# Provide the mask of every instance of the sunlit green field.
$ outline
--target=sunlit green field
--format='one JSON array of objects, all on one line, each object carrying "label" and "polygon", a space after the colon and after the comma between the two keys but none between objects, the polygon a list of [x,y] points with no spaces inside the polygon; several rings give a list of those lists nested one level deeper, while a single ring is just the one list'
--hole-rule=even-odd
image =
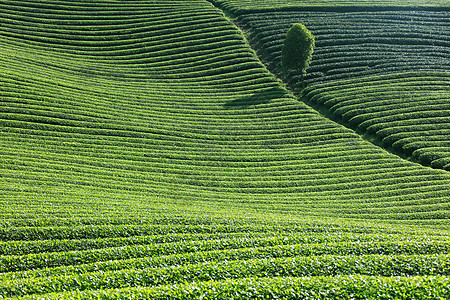
[{"label": "sunlit green field", "polygon": [[[438,47],[440,60],[423,55],[422,69],[408,67],[415,57],[404,55],[408,69],[375,65],[368,74],[334,67],[340,60],[334,47],[326,44],[314,26],[321,27],[320,18],[309,25],[318,42],[303,92],[295,87],[296,73],[277,79],[277,61],[284,31],[291,21],[276,17],[281,21],[263,38],[257,34],[263,19],[273,18],[282,4],[260,2],[263,12],[241,10],[233,9],[234,1],[214,1],[216,6],[205,0],[173,1],[1,1],[0,7],[0,298],[47,299],[248,299],[260,298],[307,299],[449,299],[450,250],[450,181],[448,154],[449,59],[448,28],[449,12],[441,2],[419,3],[439,11],[442,29],[430,45],[418,41],[417,47]],[[339,125],[329,115],[341,116],[352,126]],[[409,122],[408,130],[397,130],[400,121]],[[403,149],[401,155],[390,148]],[[371,51],[360,46],[358,52]],[[387,96],[395,92],[396,99]]]}]

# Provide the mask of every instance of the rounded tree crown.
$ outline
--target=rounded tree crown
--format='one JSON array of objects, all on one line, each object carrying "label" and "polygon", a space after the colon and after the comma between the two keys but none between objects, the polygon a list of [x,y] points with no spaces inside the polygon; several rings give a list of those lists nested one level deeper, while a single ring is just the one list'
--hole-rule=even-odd
[{"label": "rounded tree crown", "polygon": [[306,69],[309,65],[312,58],[313,49],[315,46],[315,39],[311,32],[302,24],[296,23],[288,30],[282,51],[282,67],[288,70],[295,70],[293,69],[301,70],[304,74],[306,71]]}]

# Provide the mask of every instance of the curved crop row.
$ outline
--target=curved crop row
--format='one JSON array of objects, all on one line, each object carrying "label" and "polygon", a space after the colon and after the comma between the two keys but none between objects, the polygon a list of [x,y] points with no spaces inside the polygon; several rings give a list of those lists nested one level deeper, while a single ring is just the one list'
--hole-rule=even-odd
[{"label": "curved crop row", "polygon": [[[448,128],[449,114],[449,91],[450,45],[447,40],[450,33],[446,25],[450,20],[448,11],[425,11],[411,10],[389,10],[369,11],[357,10],[345,12],[296,10],[285,12],[241,13],[238,20],[251,31],[250,37],[260,54],[272,68],[279,70],[281,48],[285,34],[291,24],[297,22],[305,23],[316,37],[316,46],[314,57],[305,80],[308,87],[304,92],[307,101],[360,132],[366,133],[385,147],[422,164],[450,171],[449,156],[449,139],[445,132]],[[286,76],[294,84],[298,84],[299,76],[295,72]]]},{"label": "curved crop row", "polygon": [[318,0],[314,1],[302,0],[261,0],[256,2],[252,0],[207,0],[228,11],[235,13],[261,12],[268,11],[286,11],[303,9],[314,10],[327,10],[332,9],[338,11],[345,11],[357,9],[370,11],[375,10],[396,8],[397,9],[409,9],[409,7],[414,7],[438,9],[448,9],[449,5],[445,0],[435,0],[431,1],[423,0],[346,0]]},{"label": "curved crop row", "polygon": [[[0,297],[47,298],[146,298],[183,297],[238,298],[251,291],[248,297],[298,295],[323,296],[384,293],[420,296],[422,292],[446,296],[450,242],[447,228],[450,202],[449,173],[405,161],[364,141],[353,132],[322,117],[283,87],[255,56],[238,29],[213,5],[203,0],[111,1],[8,0],[0,3],[0,202]],[[432,108],[437,102],[423,98]],[[434,225],[432,230],[419,226]]]},{"label": "curved crop row", "polygon": [[314,85],[306,90],[306,97],[312,102],[327,107],[331,112],[362,132],[373,134],[387,147],[391,147],[407,155],[412,155],[413,159],[426,165],[447,170],[450,170],[450,141],[445,133],[450,119],[450,108],[448,100],[450,96],[450,88],[449,73],[419,73],[418,72],[366,78],[359,80],[340,81],[322,85]]},{"label": "curved crop row", "polygon": [[393,299],[401,297],[409,298],[420,297],[438,297],[445,298],[449,296],[447,289],[448,283],[448,277],[440,276],[385,277],[363,276],[351,275],[353,276],[323,277],[287,277],[265,278],[252,277],[243,279],[230,279],[219,281],[196,282],[145,288],[140,287],[94,291],[77,291],[57,293],[51,293],[43,295],[26,297],[21,299],[60,299],[65,297],[73,299],[158,299],[174,298],[179,299],[190,299],[202,297],[202,299],[251,299],[260,298],[309,299],[352,298],[375,299],[380,296]]},{"label": "curved crop row", "polygon": [[[394,10],[388,11],[352,11],[348,12],[318,11],[302,11],[251,13],[239,15],[238,21],[251,30],[250,38],[261,56],[274,68],[279,68],[282,44],[287,31],[293,23],[298,22],[304,23],[316,37],[316,46],[313,59],[309,68],[304,82],[309,84],[391,73],[423,70],[438,71],[447,71],[450,67],[448,37],[450,33],[446,25],[449,21],[449,13],[445,11],[423,11],[410,9],[403,11]],[[298,81],[298,75],[291,74]]]}]

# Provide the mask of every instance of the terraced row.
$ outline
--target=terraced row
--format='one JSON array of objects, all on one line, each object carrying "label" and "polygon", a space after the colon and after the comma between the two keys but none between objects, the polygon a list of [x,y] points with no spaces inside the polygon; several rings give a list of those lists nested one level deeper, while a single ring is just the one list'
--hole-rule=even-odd
[{"label": "terraced row", "polygon": [[[348,130],[324,119],[308,107],[300,103],[276,82],[254,57],[234,27],[211,5],[199,1],[191,2],[153,2],[153,10],[140,2],[126,8],[127,18],[134,17],[129,13],[144,8],[148,15],[140,13],[138,17],[150,20],[162,10],[172,9],[173,13],[166,16],[167,27],[176,27],[179,35],[192,40],[191,30],[178,26],[180,21],[173,14],[187,17],[191,12],[196,22],[210,24],[210,17],[228,26],[226,31],[210,31],[210,35],[231,45],[238,56],[247,57],[244,63],[212,41],[193,37],[193,42],[212,48],[225,64],[239,66],[229,72],[218,71],[217,75],[197,76],[174,79],[171,73],[142,62],[122,66],[120,59],[107,62],[105,56],[94,62],[90,56],[94,51],[73,52],[64,43],[66,37],[56,30],[52,34],[62,49],[44,51],[45,42],[3,36],[4,54],[2,64],[2,148],[3,189],[9,193],[6,201],[15,201],[6,215],[19,208],[24,214],[36,208],[19,200],[30,196],[31,191],[44,202],[80,194],[99,194],[106,198],[112,197],[108,193],[123,195],[122,189],[141,199],[142,193],[156,195],[165,201],[195,201],[209,206],[211,201],[224,205],[230,198],[239,207],[248,205],[258,208],[261,204],[283,212],[301,210],[315,214],[342,213],[373,218],[382,215],[387,218],[417,218],[417,214],[429,218],[442,218],[447,216],[448,175],[404,162],[364,142]],[[10,2],[2,4],[20,15],[25,11],[35,14],[46,12],[47,20],[59,19],[65,26],[77,26],[96,19],[95,14],[109,11],[110,2],[91,3],[77,2],[66,18],[48,2]],[[170,49],[177,45],[164,42],[165,30],[157,28],[147,34],[153,38],[142,43],[143,50],[155,46]],[[196,45],[184,48],[183,56],[192,61],[198,59]],[[216,70],[215,63],[199,60],[199,70]],[[89,39],[89,34],[85,39],[100,49],[109,48]],[[88,77],[80,67],[97,71]],[[122,41],[99,30],[114,43]],[[146,54],[153,59],[159,59],[153,51]],[[36,26],[34,36],[39,36],[40,27]],[[54,62],[54,67],[47,65],[47,58]],[[118,78],[113,72],[124,70]],[[99,17],[97,22],[111,23]],[[112,11],[126,9],[120,5]],[[238,38],[230,39],[229,31]],[[179,62],[173,65],[182,68]]]},{"label": "terraced row", "polygon": [[[159,293],[166,294],[168,285],[178,291],[178,286],[191,281],[194,289],[184,296],[191,297],[198,289],[197,285],[226,285],[233,280],[239,282],[247,280],[254,276],[263,282],[291,280],[302,284],[306,280],[315,282],[314,286],[302,291],[314,290],[313,299],[318,291],[328,291],[328,281],[334,281],[337,288],[346,293],[360,293],[347,285],[345,278],[362,279],[392,283],[391,291],[385,287],[382,291],[394,296],[396,290],[413,283],[428,293],[435,292],[447,295],[440,282],[449,274],[448,257],[450,246],[448,235],[443,232],[424,230],[409,232],[409,228],[366,225],[338,220],[333,222],[310,219],[284,221],[277,219],[244,218],[240,219],[215,216],[211,218],[185,217],[155,218],[139,224],[125,223],[119,219],[115,219],[123,225],[99,225],[55,226],[39,227],[35,226],[4,228],[1,233],[2,254],[0,258],[0,291],[3,296],[26,296],[46,299],[70,297],[88,298],[100,294],[111,297],[116,294],[127,294],[131,297],[137,297],[143,293]],[[240,293],[255,292],[252,286],[240,286]],[[272,295],[282,295],[288,291],[281,289],[272,291]],[[28,234],[28,242],[15,240],[23,238],[23,234]],[[222,292],[226,295],[235,289],[230,287]],[[217,294],[209,290],[203,292],[212,297]],[[265,291],[262,287],[258,293],[268,293],[273,287]]]},{"label": "terraced row", "polygon": [[331,112],[362,132],[376,135],[386,148],[392,148],[406,155],[411,155],[414,160],[426,165],[430,165],[435,168],[440,168],[450,171],[450,142],[448,133],[450,121],[450,73],[439,73],[433,72],[421,73],[407,73],[381,76],[368,79],[343,81],[320,85],[316,85],[312,88],[305,91],[307,99],[315,103],[327,107]]},{"label": "terraced row", "polygon": [[397,9],[408,9],[411,7],[448,9],[449,5],[448,1],[442,0],[434,0],[430,1],[424,0],[343,0],[317,0],[313,1],[303,0],[260,0],[256,1],[252,0],[208,0],[216,5],[221,7],[226,10],[238,14],[252,12],[275,11],[283,11],[303,9],[329,10],[331,8],[337,11],[344,11],[356,8],[366,10],[379,10],[396,8]]},{"label": "terraced row", "polygon": [[[317,48],[305,82],[309,86],[304,92],[306,101],[332,118],[344,122],[347,126],[367,135],[372,140],[402,156],[428,166],[449,170],[450,144],[448,132],[449,104],[450,44],[448,44],[450,15],[448,11],[366,11],[357,10],[345,12],[298,11],[253,13],[239,15],[239,22],[249,30],[252,42],[269,65],[271,69],[280,72],[280,55],[285,33],[293,22],[306,23],[316,37]],[[294,85],[299,85],[299,74],[284,74],[287,81]]]},{"label": "terraced row", "polygon": [[[47,299],[59,299],[64,296],[73,299],[165,299],[169,298],[182,299],[193,299],[201,297],[203,299],[247,299],[279,297],[286,299],[311,299],[350,298],[360,297],[370,299],[378,295],[383,290],[382,296],[394,298],[403,296],[407,298],[422,297],[437,297],[446,298],[449,294],[445,291],[448,284],[448,278],[440,276],[418,277],[396,277],[392,278],[386,277],[356,276],[340,276],[336,277],[312,278],[306,277],[245,278],[244,279],[187,283],[181,284],[176,284],[153,288],[134,288],[114,289],[95,291],[76,291],[64,293],[46,294]],[[26,297],[22,299],[39,299],[39,297]]]},{"label": "terraced row", "polygon": [[[129,1],[125,4],[115,1],[5,1],[0,4],[0,12],[6,24],[0,31],[0,296],[49,299],[206,297],[216,298],[298,295],[312,298],[373,292],[376,288],[389,295],[423,293],[447,296],[449,242],[448,225],[449,173],[407,162],[364,141],[351,131],[324,118],[297,99],[278,82],[256,58],[237,28],[228,21],[221,12],[206,1]],[[337,216],[371,219],[386,225],[332,218]],[[193,29],[183,18],[197,25]],[[422,229],[431,224],[434,230]]]},{"label": "terraced row", "polygon": [[[95,5],[87,2],[61,1],[7,1],[0,4],[0,16],[3,21],[1,32],[2,36],[7,39],[9,44],[22,48],[24,42],[45,51],[50,50],[62,53],[48,59],[57,68],[63,65],[67,70],[94,75],[107,75],[116,77],[131,76],[142,78],[164,77],[169,78],[201,78],[205,76],[219,76],[228,72],[251,69],[253,64],[248,60],[249,52],[242,51],[241,38],[236,30],[230,27],[219,11],[213,9],[203,1],[191,1],[189,7],[172,1],[151,3],[136,1],[131,5],[107,1],[103,1]],[[67,55],[73,55],[73,59],[83,58],[75,66],[67,61]]]},{"label": "terraced row", "polygon": [[[335,80],[350,79],[385,74],[425,70],[447,72],[450,68],[450,45],[448,41],[450,30],[447,25],[450,21],[450,13],[446,11],[395,10],[387,11],[369,11],[358,10],[346,12],[320,11],[301,11],[252,13],[239,15],[238,21],[247,29],[251,30],[250,39],[261,56],[265,59],[272,69],[280,69],[281,51],[286,33],[292,24],[298,22],[305,24],[316,37],[316,47],[313,58],[305,79],[306,84],[310,84]],[[289,75],[294,81],[298,81],[299,75],[294,73]]]}]

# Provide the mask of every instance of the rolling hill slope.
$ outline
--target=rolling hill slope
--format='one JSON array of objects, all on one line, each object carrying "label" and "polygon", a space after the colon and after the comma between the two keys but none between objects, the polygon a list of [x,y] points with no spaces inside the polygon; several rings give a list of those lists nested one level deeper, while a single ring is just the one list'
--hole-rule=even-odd
[{"label": "rolling hill slope", "polygon": [[4,1],[0,3],[0,100],[0,169],[0,295],[5,297],[54,298],[138,298],[197,297],[216,298],[273,296],[288,293],[305,298],[370,295],[379,290],[389,295],[426,293],[447,296],[448,274],[450,173],[408,162],[365,141],[352,131],[325,118],[295,97],[260,62],[239,31],[219,10],[206,1],[43,1]]},{"label": "rolling hill slope", "polygon": [[[308,87],[304,92],[304,101],[359,132],[387,149],[421,164],[450,171],[450,154],[448,129],[450,113],[449,79],[450,61],[449,27],[450,17],[448,6],[430,6],[398,7],[394,6],[372,7],[341,6],[338,1],[335,6],[311,7],[307,6],[291,7],[280,6],[281,11],[268,9],[258,12],[256,7],[248,8],[248,13],[239,5],[238,22],[249,31],[251,42],[272,70],[277,73],[283,73],[280,69],[280,57],[285,35],[292,23],[303,22],[316,36],[316,49],[305,82]],[[299,85],[300,75],[294,72],[280,75],[293,86]],[[272,1],[265,1],[269,6]]]}]

